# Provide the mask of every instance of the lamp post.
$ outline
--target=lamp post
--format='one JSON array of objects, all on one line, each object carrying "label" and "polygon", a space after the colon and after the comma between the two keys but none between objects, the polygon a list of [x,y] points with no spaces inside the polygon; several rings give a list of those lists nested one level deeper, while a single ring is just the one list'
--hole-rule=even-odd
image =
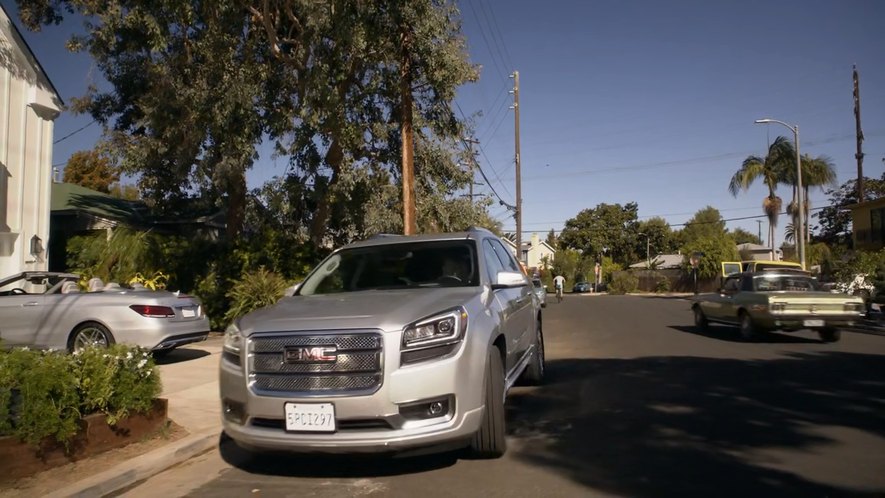
[{"label": "lamp post", "polygon": [[650,269],[650,247],[649,234],[645,233],[638,233],[638,235],[643,236],[645,236],[646,240],[646,259],[647,265],[646,270]]},{"label": "lamp post", "polygon": [[804,194],[802,184],[802,177],[800,153],[799,138],[799,129],[798,125],[790,125],[785,122],[774,119],[767,118],[755,120],[756,124],[778,123],[786,127],[792,131],[794,135],[796,161],[797,187],[799,208],[798,223],[798,229],[795,231],[799,234],[798,241],[798,250],[800,262],[803,269],[806,269],[805,248],[805,211]]}]

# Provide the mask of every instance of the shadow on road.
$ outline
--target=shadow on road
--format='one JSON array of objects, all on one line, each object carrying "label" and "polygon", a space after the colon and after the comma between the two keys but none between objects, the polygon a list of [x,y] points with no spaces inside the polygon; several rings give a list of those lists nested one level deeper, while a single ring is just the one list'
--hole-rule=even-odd
[{"label": "shadow on road", "polygon": [[193,360],[210,355],[211,353],[207,351],[193,347],[175,349],[163,356],[157,357],[155,355],[155,361],[157,365],[168,365]]},{"label": "shadow on road", "polygon": [[226,463],[252,474],[289,477],[333,478],[364,478],[390,476],[425,472],[454,465],[463,452],[453,451],[443,453],[402,458],[392,455],[296,455],[285,453],[251,453],[240,448],[228,437],[222,433],[219,443],[220,454]]},{"label": "shadow on road", "polygon": [[514,391],[507,404],[510,437],[524,440],[515,456],[533,465],[547,467],[595,490],[630,497],[689,496],[881,496],[883,489],[867,493],[826,483],[828,478],[813,471],[797,472],[776,469],[762,457],[751,457],[752,452],[772,448],[815,455],[828,467],[824,445],[832,441],[814,427],[844,426],[885,438],[885,375],[885,360],[882,356],[841,353],[799,354],[783,360],[729,360],[688,357],[655,357],[632,359],[551,360],[548,365],[549,382],[539,389]]},{"label": "shadow on road", "polygon": [[737,327],[732,327],[724,325],[716,325],[710,324],[704,332],[693,326],[669,326],[669,328],[678,331],[719,340],[731,342],[745,342],[779,344],[817,344],[822,342],[822,341],[780,332],[760,333],[750,341],[743,339]]}]

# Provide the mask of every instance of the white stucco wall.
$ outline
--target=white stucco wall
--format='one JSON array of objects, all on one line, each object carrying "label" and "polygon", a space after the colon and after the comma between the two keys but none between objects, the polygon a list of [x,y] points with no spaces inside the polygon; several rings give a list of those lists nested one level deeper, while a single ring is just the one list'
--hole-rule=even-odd
[{"label": "white stucco wall", "polygon": [[[26,270],[47,270],[47,255],[45,250],[48,246],[53,134],[53,121],[61,111],[61,102],[52,86],[15,29],[5,11],[0,8],[0,277]],[[30,254],[30,241],[35,234],[41,239],[44,252],[37,257]]]}]

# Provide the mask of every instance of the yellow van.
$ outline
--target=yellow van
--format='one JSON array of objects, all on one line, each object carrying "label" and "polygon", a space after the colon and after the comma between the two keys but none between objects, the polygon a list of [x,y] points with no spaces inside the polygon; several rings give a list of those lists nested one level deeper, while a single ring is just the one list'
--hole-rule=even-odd
[{"label": "yellow van", "polygon": [[787,261],[757,260],[749,260],[738,262],[722,262],[721,264],[723,277],[736,273],[747,271],[755,272],[773,268],[779,268],[797,270],[803,269],[799,263]]}]

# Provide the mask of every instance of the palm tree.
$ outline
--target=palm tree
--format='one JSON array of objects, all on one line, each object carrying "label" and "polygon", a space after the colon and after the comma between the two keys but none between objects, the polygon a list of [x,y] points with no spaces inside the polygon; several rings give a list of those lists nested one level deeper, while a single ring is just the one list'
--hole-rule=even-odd
[{"label": "palm tree", "polygon": [[[810,211],[809,190],[814,187],[819,188],[834,187],[838,184],[833,160],[827,156],[820,156],[813,158],[808,155],[802,155],[801,162],[805,221],[804,237],[807,242],[810,238],[810,232],[808,220]],[[787,209],[787,213],[792,216],[794,226],[798,226],[798,198],[795,163],[790,168],[785,164],[781,182],[792,186],[793,194],[793,199]]]},{"label": "palm tree", "polygon": [[782,199],[775,194],[778,184],[785,183],[784,179],[785,165],[792,163],[795,167],[795,150],[790,141],[785,137],[779,135],[769,147],[768,153],[764,158],[752,155],[747,157],[743,162],[740,169],[731,178],[728,189],[731,194],[736,197],[740,191],[747,191],[756,179],[761,178],[763,183],[768,187],[769,193],[762,203],[763,210],[769,221],[769,238],[772,251],[774,251],[775,244],[774,235],[779,213],[782,207]]},{"label": "palm tree", "polygon": [[787,223],[784,229],[784,241],[790,243],[794,242],[795,232],[794,228],[796,226],[792,223]]}]

